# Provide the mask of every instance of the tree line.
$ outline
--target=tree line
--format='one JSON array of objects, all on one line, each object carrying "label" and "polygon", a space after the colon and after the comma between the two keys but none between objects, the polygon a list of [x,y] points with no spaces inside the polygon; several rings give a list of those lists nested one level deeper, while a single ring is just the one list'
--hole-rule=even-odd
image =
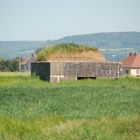
[{"label": "tree line", "polygon": [[20,62],[21,58],[17,57],[14,59],[10,60],[2,58],[0,58],[0,71],[4,72],[5,71],[11,71],[9,72],[19,71],[19,60]]}]

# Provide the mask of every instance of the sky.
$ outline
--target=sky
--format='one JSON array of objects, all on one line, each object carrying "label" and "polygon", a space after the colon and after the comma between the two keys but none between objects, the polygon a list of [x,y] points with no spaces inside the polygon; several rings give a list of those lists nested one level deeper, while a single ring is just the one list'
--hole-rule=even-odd
[{"label": "sky", "polygon": [[0,0],[0,41],[23,40],[48,40],[48,39],[52,40],[61,38],[67,36],[74,35],[95,33],[106,32],[116,32],[131,31],[135,31],[140,32],[140,0]]}]

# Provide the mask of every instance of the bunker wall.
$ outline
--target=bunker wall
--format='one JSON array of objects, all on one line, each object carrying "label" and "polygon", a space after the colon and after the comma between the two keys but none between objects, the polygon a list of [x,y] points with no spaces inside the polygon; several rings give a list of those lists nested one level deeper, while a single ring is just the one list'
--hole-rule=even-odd
[{"label": "bunker wall", "polygon": [[50,63],[40,63],[34,62],[32,63],[31,64],[31,74],[34,75],[35,73],[35,75],[39,76],[40,79],[50,81]]},{"label": "bunker wall", "polygon": [[64,80],[73,80],[85,78],[95,78],[95,79],[99,77],[117,77],[122,76],[123,72],[122,70],[122,66],[120,63],[102,62],[78,62],[74,61],[76,62],[48,62],[38,63],[36,62],[32,63],[32,73],[36,73],[41,79],[50,81],[51,82],[58,82]]}]

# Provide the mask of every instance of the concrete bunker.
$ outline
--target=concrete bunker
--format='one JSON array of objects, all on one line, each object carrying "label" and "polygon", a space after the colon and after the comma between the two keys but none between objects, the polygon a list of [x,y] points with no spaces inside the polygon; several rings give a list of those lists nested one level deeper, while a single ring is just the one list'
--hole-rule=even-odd
[{"label": "concrete bunker", "polygon": [[31,73],[33,74],[35,73],[38,77],[39,75],[40,79],[46,80],[50,82],[57,82],[65,80],[78,80],[92,78],[90,79],[95,79],[99,77],[107,77],[109,78],[114,77],[118,77],[122,75],[122,64],[117,62],[103,62],[85,61],[36,61],[31,64]]}]

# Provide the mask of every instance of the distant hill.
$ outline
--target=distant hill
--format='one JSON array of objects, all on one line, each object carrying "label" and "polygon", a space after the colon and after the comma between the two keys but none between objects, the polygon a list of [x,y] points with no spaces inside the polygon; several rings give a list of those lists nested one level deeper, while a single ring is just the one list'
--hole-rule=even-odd
[{"label": "distant hill", "polygon": [[82,35],[77,35],[65,37],[61,39],[52,41],[48,41],[47,44],[51,44],[66,43],[72,43],[85,44],[97,47],[98,49],[102,50],[107,59],[112,60],[114,56],[115,61],[116,60],[120,60],[127,55],[131,51],[136,52],[140,52],[140,32],[113,32],[111,33],[97,33]]},{"label": "distant hill", "polygon": [[68,43],[85,44],[95,47],[101,50],[104,54],[107,59],[112,60],[113,58],[117,61],[120,60],[126,56],[130,51],[135,52],[140,52],[140,32],[113,32],[111,33],[97,33],[82,35],[77,35],[65,37],[58,40],[38,41],[24,41],[0,42],[0,57],[11,58],[13,58],[17,56],[23,56],[21,57],[28,55],[33,52],[38,48],[42,48],[52,44]]},{"label": "distant hill", "polygon": [[0,57],[11,59],[19,56],[20,57],[24,57],[30,55],[30,54],[35,52],[35,50],[39,48],[44,47],[46,42],[44,41],[0,41]]},{"label": "distant hill", "polygon": [[97,48],[108,49],[126,48],[140,48],[140,32],[114,32],[110,33],[97,33],[82,35],[77,35],[65,37],[61,39],[52,41],[48,41],[47,43],[49,44],[66,43],[70,43],[87,44],[92,46],[96,46]]}]

